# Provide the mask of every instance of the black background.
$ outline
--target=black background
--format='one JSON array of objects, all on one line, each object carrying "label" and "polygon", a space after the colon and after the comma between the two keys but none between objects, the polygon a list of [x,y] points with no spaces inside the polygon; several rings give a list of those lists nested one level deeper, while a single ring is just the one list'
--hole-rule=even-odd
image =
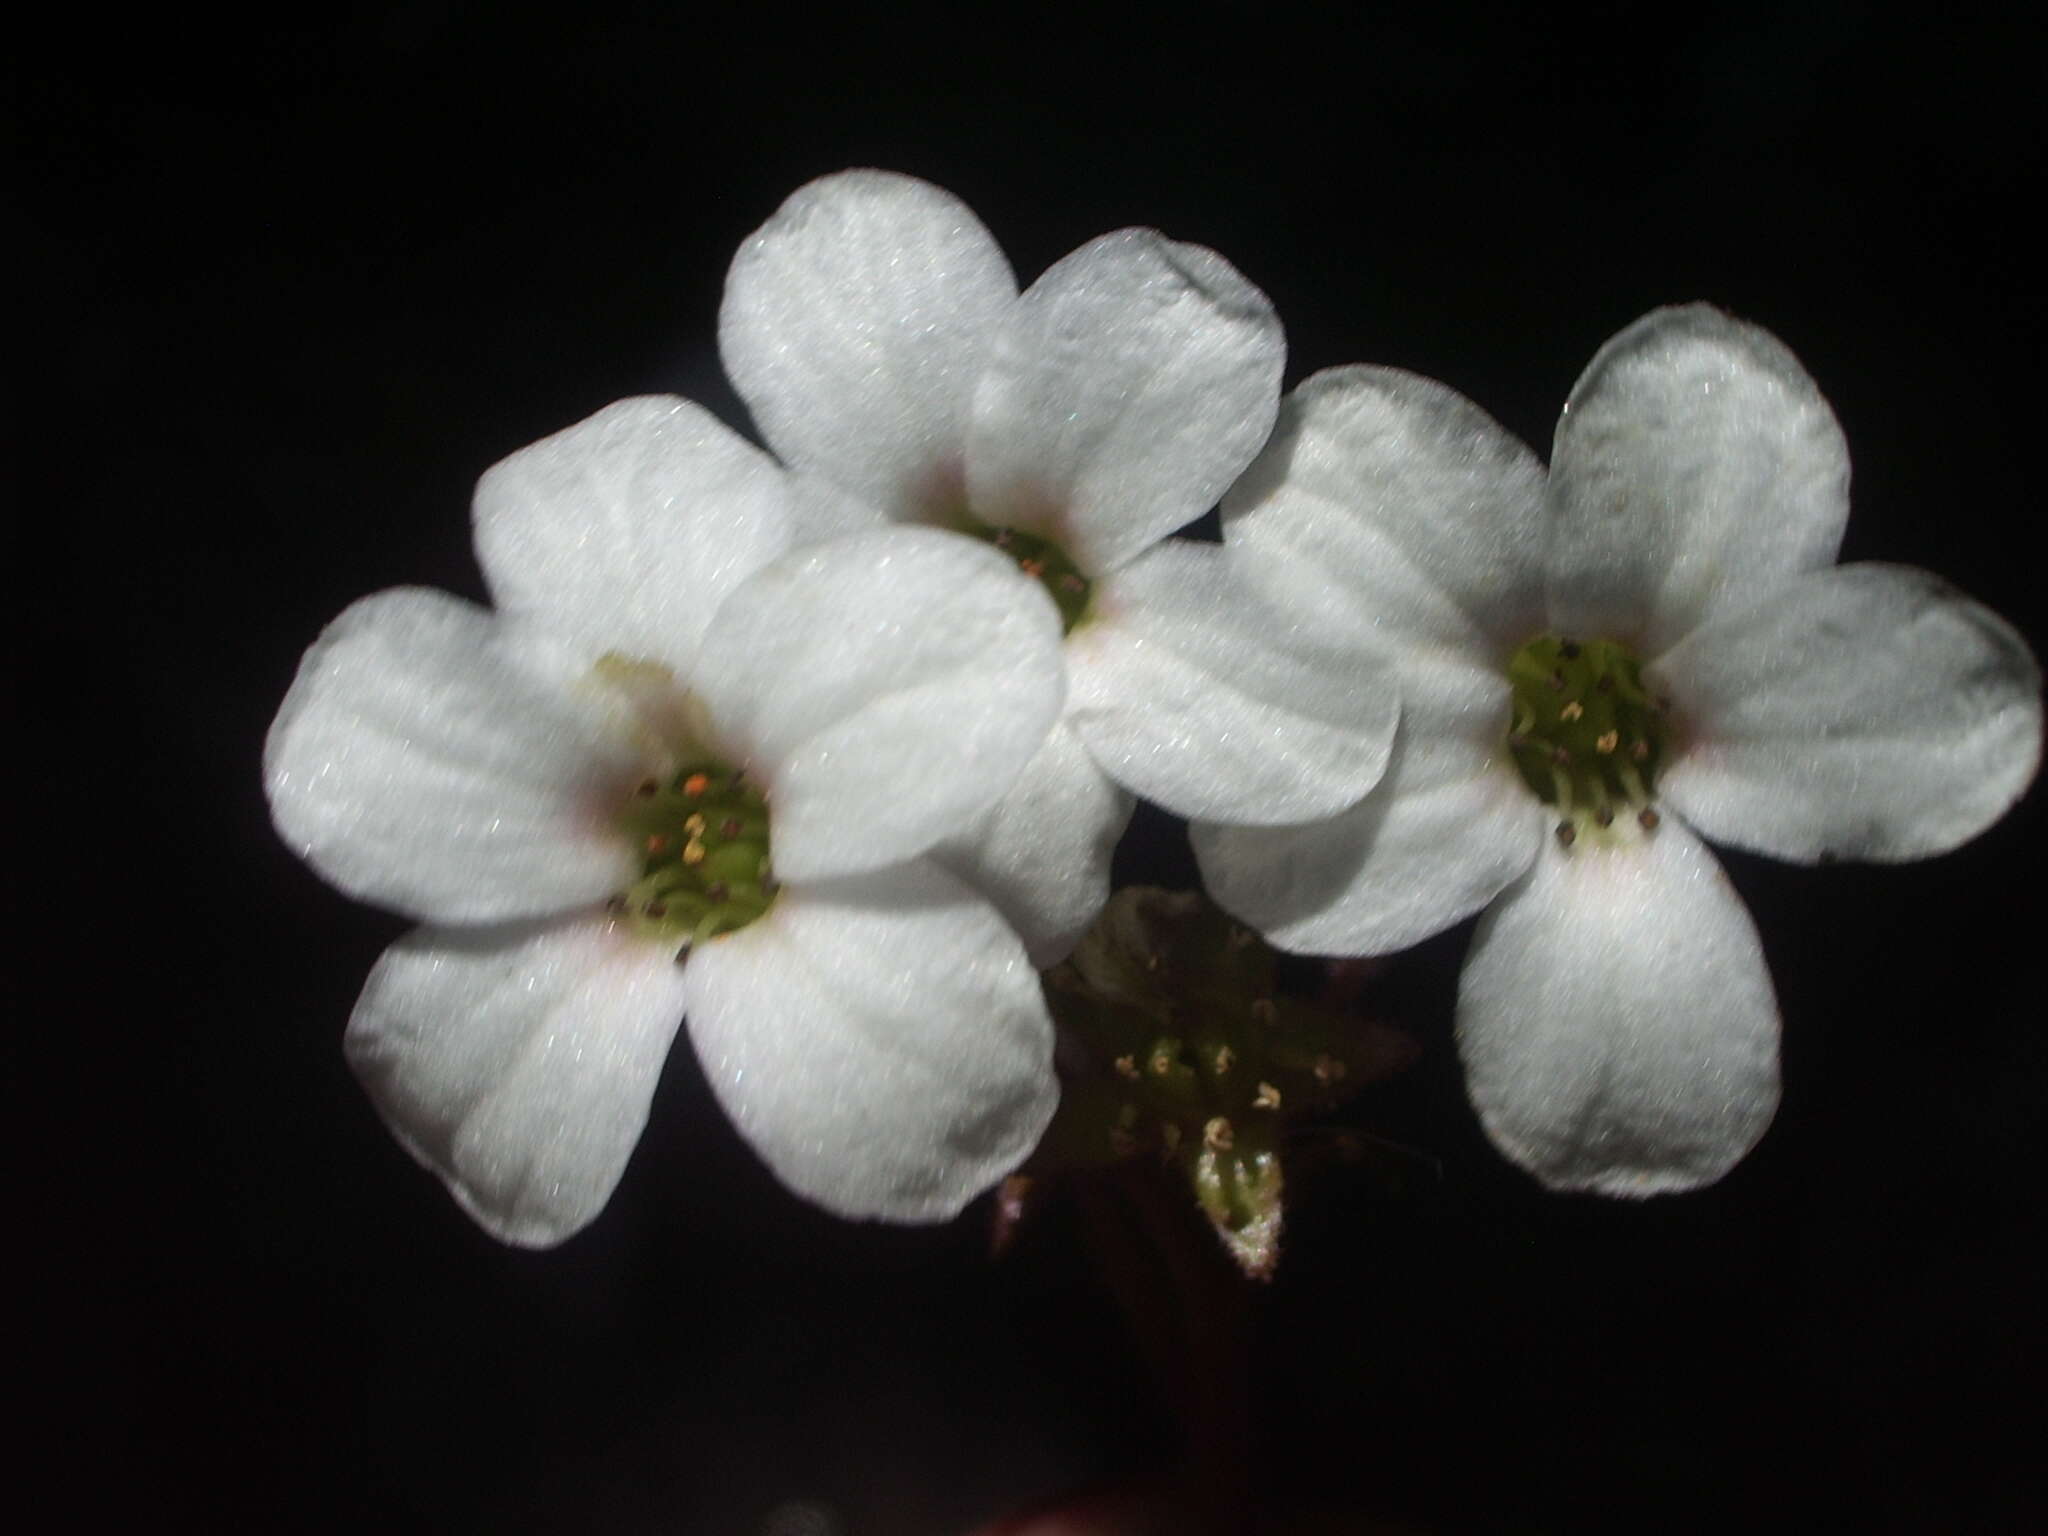
[{"label": "black background", "polygon": [[[782,1193],[726,1126],[686,1050],[676,1052],[621,1192],[594,1228],[550,1254],[499,1249],[388,1139],[342,1065],[338,1039],[361,977],[402,923],[328,892],[272,839],[258,785],[261,736],[306,643],[355,596],[398,583],[483,595],[467,544],[468,489],[491,461],[623,395],[675,389],[742,421],[715,363],[715,309],[730,252],[803,180],[859,163],[923,174],[977,208],[1026,280],[1086,238],[1133,223],[1217,247],[1272,296],[1290,331],[1289,378],[1364,359],[1441,377],[1545,448],[1560,401],[1600,341],[1655,304],[1707,297],[1772,328],[1802,357],[1844,420],[1857,472],[1846,555],[1930,566],[2008,616],[2039,642],[2040,245],[2030,232],[2042,121],[2020,36],[1954,19],[1905,33],[1851,4],[1724,10],[1185,7],[1175,12],[871,8],[726,13],[448,4],[378,5],[253,32],[173,16],[136,31],[90,14],[22,48],[10,89],[23,131],[16,585],[27,593],[16,823],[31,967],[15,993],[20,1060],[56,1068],[17,1123],[25,1252],[56,1261],[48,1306],[18,1319],[52,1456],[19,1496],[125,1509],[167,1528],[538,1530],[798,1536],[947,1532],[1171,1453],[1170,1417],[1060,1206],[990,1265],[983,1208],[938,1231],[842,1225]],[[1420,1040],[1420,1064],[1358,1102],[1353,1119],[1416,1152],[1398,1189],[1377,1171],[1334,1176],[1294,1212],[1280,1278],[1253,1299],[1255,1462],[1277,1530],[1554,1531],[1845,1524],[1898,1531],[2019,1529],[2040,1512],[2039,1444],[2024,1426],[2044,1364],[2032,1239],[2043,1148],[2038,795],[1974,847],[1918,866],[1801,870],[1727,857],[1765,937],[1786,1019],[1784,1108],[1760,1150],[1715,1190],[1640,1206],[1549,1198],[1491,1153],[1464,1103],[1448,1028],[1462,929],[1396,966],[1378,1000]],[[1124,873],[1187,879],[1176,828],[1145,818]]]}]

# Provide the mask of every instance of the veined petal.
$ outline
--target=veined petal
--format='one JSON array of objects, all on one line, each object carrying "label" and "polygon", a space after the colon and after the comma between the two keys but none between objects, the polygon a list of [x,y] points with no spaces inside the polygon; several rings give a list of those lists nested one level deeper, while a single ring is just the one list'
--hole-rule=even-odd
[{"label": "veined petal", "polygon": [[1268,299],[1216,252],[1133,228],[1099,238],[1056,263],[1010,308],[975,398],[966,459],[970,501],[982,522],[1028,528],[1054,537],[1090,577],[1106,574],[1208,509],[1257,452],[1274,423],[1285,353],[1282,327]]},{"label": "veined petal", "polygon": [[652,1095],[683,1012],[683,977],[670,952],[600,917],[477,929],[420,928],[388,949],[373,969],[347,1028],[347,1059],[395,1134],[420,1161],[439,1175],[474,1219],[503,1241],[532,1247],[557,1244],[593,1220],[609,1199],[645,1124]]},{"label": "veined petal", "polygon": [[1462,972],[1456,1030],[1470,1095],[1495,1145],[1550,1188],[1634,1197],[1692,1189],[1718,1180],[1760,1140],[1778,1105],[1778,1009],[1754,923],[1710,852],[1681,824],[1669,817],[1652,835],[1618,822],[1613,846],[1584,842],[1569,850],[1546,838],[1533,870],[1482,918]]},{"label": "veined petal", "polygon": [[1177,540],[1160,544],[1097,585],[1094,614],[1068,637],[1069,722],[1105,771],[1122,784],[1179,815],[1259,826],[1324,818],[1362,799],[1383,772],[1399,709],[1390,667],[1353,647],[1333,648],[1233,580],[1230,555],[1220,547]]},{"label": "veined petal", "polygon": [[1057,718],[1065,690],[1059,614],[1044,590],[991,547],[952,533],[899,526],[793,551],[736,590],[706,638],[697,685],[720,737],[769,783],[775,870],[784,881],[826,878],[913,857],[960,830],[1010,786]]},{"label": "veined petal", "polygon": [[712,613],[736,583],[785,550],[791,541],[784,471],[697,405],[673,396],[627,399],[506,458],[483,475],[474,498],[475,547],[500,611],[535,619],[593,662],[608,652],[688,670]]},{"label": "veined petal", "polygon": [[1064,721],[1056,722],[1015,783],[965,831],[935,845],[930,856],[990,900],[1023,940],[1035,966],[1044,969],[1067,957],[1109,897],[1112,854],[1136,806],[1133,797],[1107,777]]},{"label": "veined petal", "polygon": [[1205,886],[1218,903],[1285,951],[1347,956],[1386,954],[1411,946],[1477,912],[1529,868],[1544,833],[1540,804],[1518,777],[1504,749],[1506,684],[1477,668],[1445,663],[1407,668],[1404,712],[1383,779],[1365,800],[1329,819],[1292,827],[1235,827],[1196,822],[1189,831]]},{"label": "veined petal", "polygon": [[1848,515],[1849,459],[1841,429],[1829,405],[1793,354],[1769,333],[1702,304],[1656,310],[1606,343],[1577,383],[1556,431],[1550,482],[1552,525],[1547,560],[1550,616],[1558,630],[1612,637],[1655,655],[1731,600],[1737,604],[1776,580],[1833,563]]},{"label": "veined petal", "polygon": [[1319,372],[1290,394],[1268,447],[1223,500],[1224,539],[1244,569],[1278,606],[1364,644],[1403,651],[1434,648],[1504,669],[1509,655],[1542,627],[1542,466],[1530,450],[1464,397],[1432,381],[1394,369],[1354,366]]},{"label": "veined petal", "polygon": [[944,1220],[1016,1166],[1034,1146],[1056,1106],[1051,1027],[1037,978],[1021,945],[991,906],[927,860],[812,887],[785,887],[766,918],[697,949],[684,969],[690,1032],[710,1085],[744,1136],[790,1189],[840,1215],[918,1222]]},{"label": "veined petal", "polygon": [[1645,676],[1674,699],[1683,748],[1659,780],[1659,792],[1707,837],[1802,863],[1833,857],[1894,861],[1947,852],[1990,826],[2023,794],[2039,766],[2043,727],[2040,670],[2022,638],[2006,622],[1927,572],[1904,567],[1861,563],[1817,572],[1777,585],[1746,610],[1725,609],[1652,665]]},{"label": "veined petal", "polygon": [[822,178],[798,190],[737,252],[720,312],[720,347],[726,370],[766,440],[787,463],[834,479],[900,520],[951,518],[964,507],[963,453],[971,399],[1000,318],[1018,293],[1012,271],[994,239],[964,203],[928,182],[877,170],[854,170]]},{"label": "veined petal", "polygon": [[280,835],[325,878],[353,896],[435,922],[491,922],[569,910],[621,889],[631,880],[631,855],[609,818],[640,772],[640,763],[609,711],[614,707],[572,657],[543,637],[442,592],[400,588],[366,597],[346,610],[311,646],[269,732],[265,753],[266,790]]}]

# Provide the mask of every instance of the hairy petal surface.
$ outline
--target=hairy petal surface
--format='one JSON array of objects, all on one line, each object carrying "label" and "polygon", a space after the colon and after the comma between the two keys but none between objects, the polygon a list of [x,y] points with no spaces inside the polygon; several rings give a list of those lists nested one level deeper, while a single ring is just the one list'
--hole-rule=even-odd
[{"label": "hairy petal surface", "polygon": [[1233,580],[1231,556],[1220,547],[1175,540],[1163,543],[1102,582],[1095,595],[1095,614],[1068,637],[1069,722],[1102,767],[1120,783],[1179,815],[1248,824],[1285,824],[1325,817],[1357,802],[1380,780],[1400,707],[1387,665],[1351,647],[1331,645]]},{"label": "hairy petal surface", "polygon": [[1543,467],[1530,450],[1464,397],[1435,382],[1394,369],[1352,366],[1317,373],[1287,397],[1271,442],[1222,503],[1225,540],[1247,574],[1282,608],[1373,646],[1407,651],[1442,650],[1497,666],[1543,625],[1541,581]]},{"label": "hairy petal surface", "polygon": [[1702,304],[1656,310],[1607,342],[1578,381],[1557,429],[1550,478],[1553,523],[1547,560],[1551,620],[1559,630],[1613,637],[1656,655],[1728,602],[1738,603],[1778,580],[1833,563],[1848,515],[1849,461],[1844,437],[1829,405],[1793,354],[1769,333]]},{"label": "hairy petal surface", "polygon": [[972,396],[999,321],[1018,293],[1010,267],[988,231],[963,203],[938,187],[910,177],[874,170],[854,170],[822,178],[798,190],[736,253],[720,312],[720,347],[726,370],[770,446],[790,465],[824,474],[901,521],[956,516],[964,500],[964,443]]},{"label": "hairy petal surface", "polygon": [[474,500],[475,547],[499,610],[539,621],[592,662],[608,652],[688,671],[713,611],[738,582],[789,547],[790,533],[784,471],[701,408],[676,396],[627,399],[506,458],[482,476]]},{"label": "hairy petal surface", "polygon": [[986,902],[927,860],[841,881],[784,888],[766,918],[697,949],[685,968],[690,1032],[710,1085],[743,1134],[786,1186],[840,1215],[908,1221],[943,1221],[1017,1165],[1036,1143],[1056,1105],[1051,1026],[1035,974],[1019,941]]},{"label": "hairy petal surface", "polygon": [[1208,509],[1256,453],[1273,425],[1284,362],[1283,330],[1268,298],[1211,249],[1171,241],[1152,230],[1131,229],[1101,237],[1056,263],[1010,308],[975,398],[967,461],[968,488],[975,515],[988,524],[1021,526],[1053,536],[1090,577],[1106,574]]},{"label": "hairy petal surface", "polygon": [[270,730],[265,752],[265,784],[278,832],[322,876],[350,895],[432,922],[489,922],[566,911],[621,889],[632,878],[630,853],[608,818],[642,766],[612,712],[614,705],[581,670],[581,662],[538,634],[445,593],[399,588],[362,599],[337,618],[310,648]]},{"label": "hairy petal surface", "polygon": [[1481,909],[1529,868],[1545,830],[1540,804],[1519,779],[1503,746],[1508,691],[1503,680],[1474,666],[1410,662],[1403,715],[1384,777],[1368,797],[1332,818],[1289,827],[1236,827],[1197,822],[1189,832],[1206,888],[1219,904],[1281,948],[1297,953],[1352,956],[1385,954],[1411,946]]},{"label": "hairy petal surface", "polygon": [[647,1120],[649,1105],[684,1009],[683,976],[665,947],[647,942],[602,918],[586,917],[551,923],[463,929],[420,928],[388,949],[373,969],[348,1026],[344,1047],[351,1065],[395,1135],[493,1236],[525,1247],[557,1244],[593,1220],[609,1199]]},{"label": "hairy petal surface", "polygon": [[1059,615],[1043,589],[990,547],[945,531],[898,527],[794,551],[758,573],[735,592],[708,634],[696,683],[721,738],[769,783],[775,869],[783,880],[816,880],[914,857],[963,828],[1015,781],[1060,712],[1065,687]]},{"label": "hairy petal surface", "polygon": [[2039,766],[2043,729],[2040,670],[2022,638],[1999,617],[1924,570],[1860,563],[1816,572],[1776,586],[1746,610],[1726,610],[1653,664],[1647,676],[1674,698],[1685,748],[1660,779],[1659,790],[1699,831],[1717,840],[1802,863],[1833,857],[1896,861],[1943,853],[1982,832],[2023,794]]},{"label": "hairy petal surface", "polygon": [[935,846],[930,857],[988,898],[1024,941],[1034,965],[1043,969],[1067,957],[1109,897],[1112,854],[1135,809],[1135,799],[1106,776],[1065,722],[1056,722],[1013,786],[964,831]]},{"label": "hairy petal surface", "polygon": [[1778,1009],[1754,923],[1710,851],[1673,818],[1651,835],[1618,823],[1613,847],[1584,843],[1568,851],[1546,838],[1533,870],[1483,917],[1462,971],[1456,1033],[1471,1099],[1499,1149],[1553,1189],[1636,1197],[1690,1189],[1717,1181],[1761,1139],[1778,1105]]}]

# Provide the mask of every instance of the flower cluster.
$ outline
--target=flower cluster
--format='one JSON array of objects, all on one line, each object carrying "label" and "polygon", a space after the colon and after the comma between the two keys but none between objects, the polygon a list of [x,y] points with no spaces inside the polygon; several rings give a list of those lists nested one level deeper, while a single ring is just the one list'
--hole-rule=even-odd
[{"label": "flower cluster", "polygon": [[[348,1056],[395,1133],[489,1231],[518,1244],[555,1243],[595,1218],[620,1178],[679,1027],[737,1127],[789,1188],[843,1215],[942,1220],[1021,1162],[1054,1113],[1053,1026],[1037,970],[1065,959],[1109,898],[1109,859],[1138,795],[1190,820],[1205,883],[1222,907],[1284,950],[1339,957],[1390,953],[1484,910],[1458,995],[1458,1040],[1476,1106],[1496,1144],[1552,1187],[1641,1194],[1711,1182],[1755,1144],[1776,1107],[1778,1014],[1758,937],[1701,836],[1798,860],[1926,857],[1974,837],[2026,790],[2041,750],[2039,670],[2009,626],[1927,574],[1833,563],[1847,514],[1848,455],[1834,415],[1793,356],[1766,333],[1701,305],[1652,313],[1603,348],[1567,403],[1550,467],[1442,385],[1382,368],[1332,369],[1282,399],[1283,333],[1268,299],[1214,251],[1127,229],[1084,245],[1020,292],[995,240],[957,199],[911,177],[855,170],[803,187],[741,248],[719,317],[722,357],[773,458],[682,399],[630,399],[504,460],[479,482],[473,524],[492,609],[421,589],[378,593],[347,610],[310,649],[269,734],[264,772],[279,831],[332,884],[419,921],[375,966],[347,1029]],[[1172,537],[1222,499],[1222,545]]]}]

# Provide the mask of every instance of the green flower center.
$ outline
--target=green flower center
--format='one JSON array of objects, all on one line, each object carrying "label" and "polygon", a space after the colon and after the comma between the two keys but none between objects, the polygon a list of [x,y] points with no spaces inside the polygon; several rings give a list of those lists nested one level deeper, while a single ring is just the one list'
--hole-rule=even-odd
[{"label": "green flower center", "polygon": [[985,525],[967,514],[960,530],[995,547],[1014,560],[1020,569],[1043,585],[1060,611],[1064,633],[1070,633],[1086,615],[1092,594],[1092,585],[1061,545],[1041,535],[1020,528]]},{"label": "green flower center", "polygon": [[612,904],[614,910],[652,937],[681,942],[680,959],[690,947],[753,923],[772,905],[777,887],[771,875],[768,809],[761,793],[737,770],[710,758],[689,762],[667,779],[646,779],[634,791],[619,819],[623,831],[632,839],[641,859],[641,877]]},{"label": "green flower center", "polygon": [[1633,817],[1647,831],[1658,824],[1652,790],[1671,738],[1665,703],[1644,690],[1636,653],[1609,639],[1584,641],[1547,634],[1532,639],[1515,653],[1507,669],[1512,690],[1512,716],[1507,742],[1517,768],[1533,792],[1559,813],[1558,837],[1568,845],[1586,831],[1611,827],[1619,814]]}]

